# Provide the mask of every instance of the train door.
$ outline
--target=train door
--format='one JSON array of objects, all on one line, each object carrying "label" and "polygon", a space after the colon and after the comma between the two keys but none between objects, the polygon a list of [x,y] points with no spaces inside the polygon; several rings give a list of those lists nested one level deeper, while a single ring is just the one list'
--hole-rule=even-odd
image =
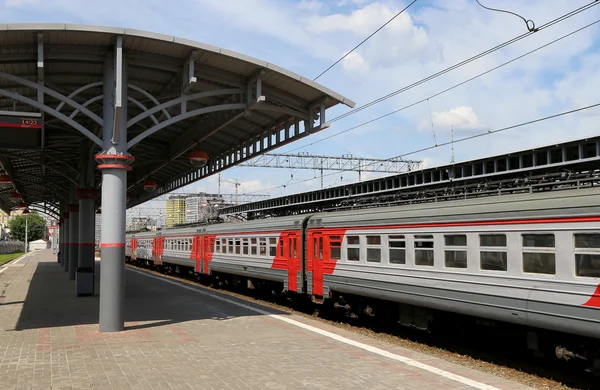
[{"label": "train door", "polygon": [[288,234],[286,238],[287,240],[287,250],[288,282],[288,290],[290,291],[297,292],[298,270],[298,261],[297,254],[298,256],[297,245],[297,238],[296,234]]},{"label": "train door", "polygon": [[323,296],[323,276],[324,268],[323,261],[324,257],[323,255],[324,247],[323,236],[321,232],[315,232],[311,234],[312,241],[311,245],[312,249],[312,294],[321,297]]},{"label": "train door", "polygon": [[195,264],[195,272],[198,273],[202,273],[201,263],[202,255],[202,237],[203,236],[197,235],[193,237],[192,242],[192,246],[191,259],[194,260]]},{"label": "train door", "polygon": [[300,225],[299,247],[297,247],[299,252],[300,268],[300,279],[298,291],[303,293],[307,291],[306,280],[307,265],[308,253],[308,246],[307,228],[310,217],[306,217]]},{"label": "train door", "polygon": [[212,245],[213,247],[215,241],[215,237],[213,236],[211,237],[207,235],[203,235],[203,244],[202,253],[203,259],[204,273],[208,275],[209,273],[209,263],[212,259]]}]

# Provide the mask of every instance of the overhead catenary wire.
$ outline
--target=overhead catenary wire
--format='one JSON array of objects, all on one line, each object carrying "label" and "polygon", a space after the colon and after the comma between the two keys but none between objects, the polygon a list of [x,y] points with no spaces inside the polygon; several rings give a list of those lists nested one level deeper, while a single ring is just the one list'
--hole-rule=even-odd
[{"label": "overhead catenary wire", "polygon": [[372,106],[380,103],[388,99],[415,87],[438,77],[470,63],[521,40],[527,37],[552,26],[578,14],[600,4],[600,1],[596,0],[548,22],[539,27],[535,32],[531,31],[518,36],[492,48],[486,50],[476,55],[457,63],[438,72],[383,96],[329,120],[328,123],[332,123],[338,121]]},{"label": "overhead catenary wire", "polygon": [[536,27],[535,29],[535,24],[532,20],[528,20],[523,17],[517,13],[506,10],[499,9],[488,7],[482,4],[481,4],[479,0],[474,0],[483,8],[492,11],[506,13],[513,15],[518,17],[524,21],[528,30],[531,31],[537,31]]},{"label": "overhead catenary wire", "polygon": [[[595,104],[589,105],[543,117],[501,128],[487,131],[473,135],[438,144],[408,152],[385,159],[386,161],[401,158],[408,156],[442,147],[454,143],[454,144],[498,133],[541,122],[563,116],[594,108],[600,107],[600,102]],[[310,177],[309,179],[301,180],[286,184],[286,187],[297,184],[298,184],[316,179]],[[270,192],[282,187],[281,185],[279,186],[264,189],[260,190]],[[323,175],[323,178],[337,174],[337,172]],[[372,162],[364,166],[366,167],[371,166]],[[247,195],[252,194],[252,192],[246,193]]]},{"label": "overhead catenary wire", "polygon": [[394,20],[400,15],[413,5],[418,0],[414,0],[403,9],[397,13],[390,19],[367,37],[330,66],[313,79],[314,82],[335,66],[358,48]]},{"label": "overhead catenary wire", "polygon": [[531,50],[512,59],[478,74],[452,86],[420,100],[367,121],[361,123],[323,138],[295,148],[289,150],[284,153],[288,153],[309,147],[319,143],[351,131],[375,122],[407,109],[428,101],[431,99],[441,95],[492,72],[521,59],[580,32],[597,24],[600,23],[600,19],[597,20],[586,25],[536,48]]}]

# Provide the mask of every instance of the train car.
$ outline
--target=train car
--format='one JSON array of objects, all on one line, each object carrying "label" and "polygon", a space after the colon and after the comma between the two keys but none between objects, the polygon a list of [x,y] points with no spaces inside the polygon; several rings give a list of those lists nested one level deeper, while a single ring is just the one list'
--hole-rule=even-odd
[{"label": "train car", "polygon": [[210,225],[206,227],[205,236],[214,241],[211,257],[208,269],[211,274],[232,275],[250,278],[249,283],[260,281],[269,281],[282,285],[282,291],[301,293],[305,291],[304,241],[304,233],[307,222],[310,216],[306,215],[283,217],[237,223]]},{"label": "train car", "polygon": [[307,226],[307,271],[308,293],[319,299],[343,297],[346,302],[353,297],[369,297],[396,303],[398,319],[403,324],[426,329],[432,318],[432,313],[438,310],[592,337],[600,339],[600,189],[593,188],[574,191],[556,191],[433,203],[414,204],[395,207],[312,214]]}]

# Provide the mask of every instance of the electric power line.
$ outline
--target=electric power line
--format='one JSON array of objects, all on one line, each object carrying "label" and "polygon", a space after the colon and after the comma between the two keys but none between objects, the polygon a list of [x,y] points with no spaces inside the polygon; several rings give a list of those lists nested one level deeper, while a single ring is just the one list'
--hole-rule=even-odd
[{"label": "electric power line", "polygon": [[315,81],[344,59],[355,50],[367,41],[401,14],[414,4],[418,0],[413,0],[412,2],[386,22],[386,23],[381,26],[362,41],[348,52],[313,79]]},{"label": "electric power line", "polygon": [[[456,69],[485,56],[510,45],[535,33],[534,31],[530,31],[521,35],[460,62],[455,64],[436,73],[418,81],[383,96],[363,105],[338,116],[328,121],[329,124],[345,118],[388,99],[442,75]],[[589,3],[540,26],[536,31],[541,31],[593,7],[600,4],[600,0]]]},{"label": "electric power line", "polygon": [[432,95],[410,104],[377,117],[326,137],[298,147],[289,150],[284,153],[290,153],[297,150],[303,149],[332,138],[372,123],[425,102],[431,99],[441,95],[463,85],[485,75],[503,67],[538,51],[584,30],[597,24],[600,23],[600,19],[599,19],[567,34],[514,58],[499,65],[443,90]]}]

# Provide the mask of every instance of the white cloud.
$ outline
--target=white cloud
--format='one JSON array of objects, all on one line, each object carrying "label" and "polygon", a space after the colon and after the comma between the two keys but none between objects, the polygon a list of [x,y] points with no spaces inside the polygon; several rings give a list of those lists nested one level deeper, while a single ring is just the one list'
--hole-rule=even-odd
[{"label": "white cloud", "polygon": [[469,106],[460,106],[444,111],[431,113],[431,119],[428,119],[421,122],[420,129],[430,129],[432,122],[435,130],[450,131],[451,128],[458,129],[474,129],[482,127],[478,117],[473,108]]},{"label": "white cloud", "polygon": [[369,64],[367,63],[361,55],[356,52],[352,52],[347,57],[346,56],[342,62],[343,69],[351,73],[360,74],[364,74],[368,72],[370,68]]}]

